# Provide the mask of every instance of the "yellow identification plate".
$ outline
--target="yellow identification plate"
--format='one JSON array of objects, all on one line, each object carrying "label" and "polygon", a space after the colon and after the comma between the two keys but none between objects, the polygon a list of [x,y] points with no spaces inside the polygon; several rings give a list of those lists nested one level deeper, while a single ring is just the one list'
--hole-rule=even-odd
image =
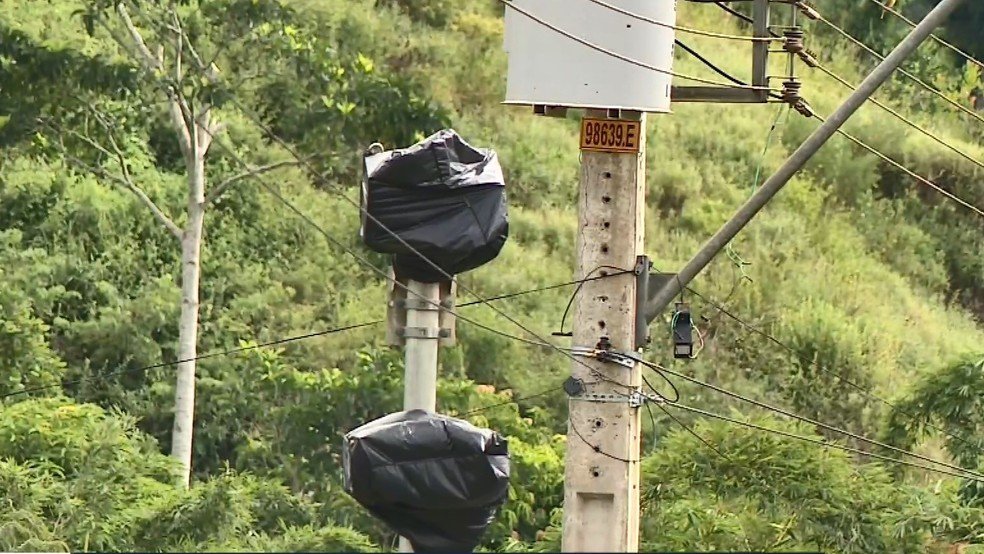
[{"label": "yellow identification plate", "polygon": [[580,150],[620,153],[638,153],[640,149],[640,141],[641,125],[639,121],[582,118]]}]

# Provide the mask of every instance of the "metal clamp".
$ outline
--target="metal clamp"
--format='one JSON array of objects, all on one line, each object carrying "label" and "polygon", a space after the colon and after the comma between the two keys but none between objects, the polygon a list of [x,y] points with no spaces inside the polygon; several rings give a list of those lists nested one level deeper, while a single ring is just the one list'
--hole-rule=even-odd
[{"label": "metal clamp", "polygon": [[404,327],[399,330],[399,334],[404,338],[417,339],[438,339],[450,337],[450,329],[441,329],[425,327]]},{"label": "metal clamp", "polygon": [[577,396],[572,396],[571,399],[576,400],[599,403],[627,403],[630,408],[637,408],[642,406],[648,401],[660,404],[666,403],[665,399],[657,394],[649,393],[644,393],[640,391],[635,391],[628,394],[611,394],[587,393]]},{"label": "metal clamp", "polygon": [[570,351],[573,355],[598,359],[600,361],[614,363],[625,367],[631,369],[635,367],[635,361],[630,357],[616,351],[585,347],[572,347]]},{"label": "metal clamp", "polygon": [[439,311],[442,309],[449,309],[453,307],[451,301],[447,300],[439,302],[434,302],[422,299],[402,299],[391,302],[396,307],[407,310],[428,311]]}]

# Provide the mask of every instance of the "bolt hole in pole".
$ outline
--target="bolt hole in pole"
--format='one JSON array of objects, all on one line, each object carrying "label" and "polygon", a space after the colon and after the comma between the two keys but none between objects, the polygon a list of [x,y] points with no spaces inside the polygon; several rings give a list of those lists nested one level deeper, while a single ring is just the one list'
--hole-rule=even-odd
[{"label": "bolt hole in pole", "polygon": [[605,329],[606,325],[606,322],[602,320],[598,322],[598,325],[600,329]]},{"label": "bolt hole in pole", "polygon": [[607,244],[603,244],[601,247],[601,252],[605,254],[606,254],[609,252],[609,248]]},{"label": "bolt hole in pole", "polygon": [[598,477],[600,477],[600,472],[597,470],[592,470],[592,475],[597,478]]},{"label": "bolt hole in pole", "polygon": [[607,195],[604,195],[602,198],[603,202],[606,203],[610,203],[612,199],[611,196]]},{"label": "bolt hole in pole", "polygon": [[612,173],[610,172],[605,172],[604,171],[603,176],[605,179],[609,179],[612,177]]},{"label": "bolt hole in pole", "polygon": [[611,223],[606,221],[603,224],[604,229],[610,229],[611,225]]}]

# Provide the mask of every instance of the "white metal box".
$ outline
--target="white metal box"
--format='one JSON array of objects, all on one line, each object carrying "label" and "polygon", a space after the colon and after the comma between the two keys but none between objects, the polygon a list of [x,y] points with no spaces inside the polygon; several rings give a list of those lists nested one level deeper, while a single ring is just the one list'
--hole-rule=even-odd
[{"label": "white metal box", "polygon": [[[537,105],[579,108],[611,108],[647,112],[670,112],[672,70],[676,0],[603,0],[608,4],[670,26],[657,25],[613,10],[588,0],[511,0],[505,7],[505,50],[508,56],[506,104]],[[643,64],[664,70],[663,73],[614,57],[577,41],[549,27],[545,23],[592,44]],[[536,21],[518,10],[523,10],[543,22]]]}]

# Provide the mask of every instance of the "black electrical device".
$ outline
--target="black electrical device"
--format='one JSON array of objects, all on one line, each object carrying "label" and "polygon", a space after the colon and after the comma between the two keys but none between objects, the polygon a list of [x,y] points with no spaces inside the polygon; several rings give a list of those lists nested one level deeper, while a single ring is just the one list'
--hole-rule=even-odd
[{"label": "black electrical device", "polygon": [[674,358],[681,359],[689,359],[693,357],[693,327],[689,305],[685,303],[676,303],[675,310],[671,325],[673,337],[674,349]]}]

